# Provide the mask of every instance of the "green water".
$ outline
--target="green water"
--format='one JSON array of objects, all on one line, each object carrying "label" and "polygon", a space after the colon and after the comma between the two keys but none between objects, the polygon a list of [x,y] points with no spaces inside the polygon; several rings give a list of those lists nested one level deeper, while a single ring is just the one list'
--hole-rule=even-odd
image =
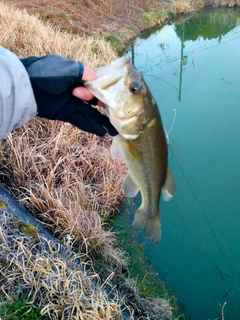
[{"label": "green water", "polygon": [[[162,239],[160,244],[155,247],[147,243],[144,245],[147,258],[151,261],[160,278],[174,291],[175,295],[184,306],[187,318],[194,320],[209,320],[220,319],[225,301],[224,314],[226,320],[240,320],[240,9],[211,9],[189,16],[185,16],[151,33],[145,33],[135,40],[128,52],[136,66],[144,76],[160,109],[164,125],[167,131],[172,127],[169,137],[169,162],[176,181],[177,189],[175,197],[168,203],[161,202]],[[139,241],[144,242],[142,237]]]}]

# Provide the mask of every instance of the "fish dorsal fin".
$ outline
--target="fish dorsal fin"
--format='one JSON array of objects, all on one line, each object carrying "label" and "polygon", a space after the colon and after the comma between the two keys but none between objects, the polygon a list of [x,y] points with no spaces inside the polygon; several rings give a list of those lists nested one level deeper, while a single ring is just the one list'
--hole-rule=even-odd
[{"label": "fish dorsal fin", "polygon": [[176,190],[174,179],[169,167],[167,167],[167,171],[166,180],[164,186],[162,188],[162,196],[164,201],[169,201],[173,196],[175,192],[175,188]]},{"label": "fish dorsal fin", "polygon": [[131,198],[136,196],[139,191],[139,189],[129,174],[130,173],[128,173],[123,183],[123,190],[126,196]]},{"label": "fish dorsal fin", "polygon": [[115,136],[112,141],[111,148],[110,146],[110,151],[112,158],[113,159],[114,159],[120,154],[119,145],[117,142],[117,138],[116,137],[118,136]]}]

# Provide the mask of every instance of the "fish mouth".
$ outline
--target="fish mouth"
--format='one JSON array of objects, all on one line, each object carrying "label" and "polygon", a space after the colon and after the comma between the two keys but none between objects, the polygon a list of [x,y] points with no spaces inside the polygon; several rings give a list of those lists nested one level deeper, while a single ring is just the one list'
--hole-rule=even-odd
[{"label": "fish mouth", "polygon": [[136,126],[134,125],[138,120],[139,115],[145,111],[143,110],[141,110],[130,116],[117,116],[116,113],[112,112],[108,112],[109,114],[109,118],[111,123],[119,133],[121,135],[126,139],[129,140],[133,140],[137,138],[140,134],[142,132],[137,132],[139,131],[135,129],[133,131],[132,128],[136,128]]},{"label": "fish mouth", "polygon": [[106,66],[95,68],[94,69],[98,75],[100,77],[105,75],[110,74],[119,70],[125,66],[126,65],[130,63],[130,59],[128,55],[127,57],[126,55],[114,61],[107,66]]},{"label": "fish mouth", "polygon": [[110,65],[99,67],[94,69],[97,75],[97,79],[83,82],[85,87],[95,96],[105,104],[109,104],[109,99],[114,89],[116,84],[123,79],[127,73],[130,64],[130,60],[129,56],[124,56],[114,61]]},{"label": "fish mouth", "polygon": [[121,123],[123,125],[128,124],[137,120],[137,119],[144,111],[144,109],[141,110],[136,112],[135,113],[128,116],[126,115],[117,115],[117,114],[114,109],[115,108],[112,108],[108,105],[107,111],[109,115],[109,119],[110,118],[114,120],[114,122]]}]

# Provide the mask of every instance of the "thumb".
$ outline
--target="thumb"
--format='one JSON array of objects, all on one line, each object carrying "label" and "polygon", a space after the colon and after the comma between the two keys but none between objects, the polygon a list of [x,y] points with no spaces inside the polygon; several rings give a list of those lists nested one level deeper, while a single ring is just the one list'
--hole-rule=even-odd
[{"label": "thumb", "polygon": [[77,87],[73,89],[72,94],[76,97],[83,100],[88,101],[94,98],[93,94],[92,94],[84,87]]}]

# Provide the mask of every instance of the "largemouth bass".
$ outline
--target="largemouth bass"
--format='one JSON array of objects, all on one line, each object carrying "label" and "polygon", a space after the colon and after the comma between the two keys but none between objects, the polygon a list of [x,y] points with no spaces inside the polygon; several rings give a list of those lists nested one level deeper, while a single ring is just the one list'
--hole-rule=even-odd
[{"label": "largemouth bass", "polygon": [[124,56],[105,67],[96,68],[95,70],[98,75],[98,80],[90,81],[84,83],[85,87],[95,96],[107,105],[108,113],[110,121],[117,130],[119,134],[113,138],[111,149],[113,159],[119,153],[122,157],[128,169],[128,173],[123,184],[123,189],[127,197],[135,197],[139,191],[141,192],[142,202],[134,217],[133,226],[138,230],[143,231],[146,238],[155,245],[160,241],[160,219],[159,204],[161,193],[165,201],[168,200],[173,196],[175,189],[175,185],[173,177],[168,166],[168,151],[166,138],[158,107],[148,87],[143,78],[131,63],[128,57]]}]

